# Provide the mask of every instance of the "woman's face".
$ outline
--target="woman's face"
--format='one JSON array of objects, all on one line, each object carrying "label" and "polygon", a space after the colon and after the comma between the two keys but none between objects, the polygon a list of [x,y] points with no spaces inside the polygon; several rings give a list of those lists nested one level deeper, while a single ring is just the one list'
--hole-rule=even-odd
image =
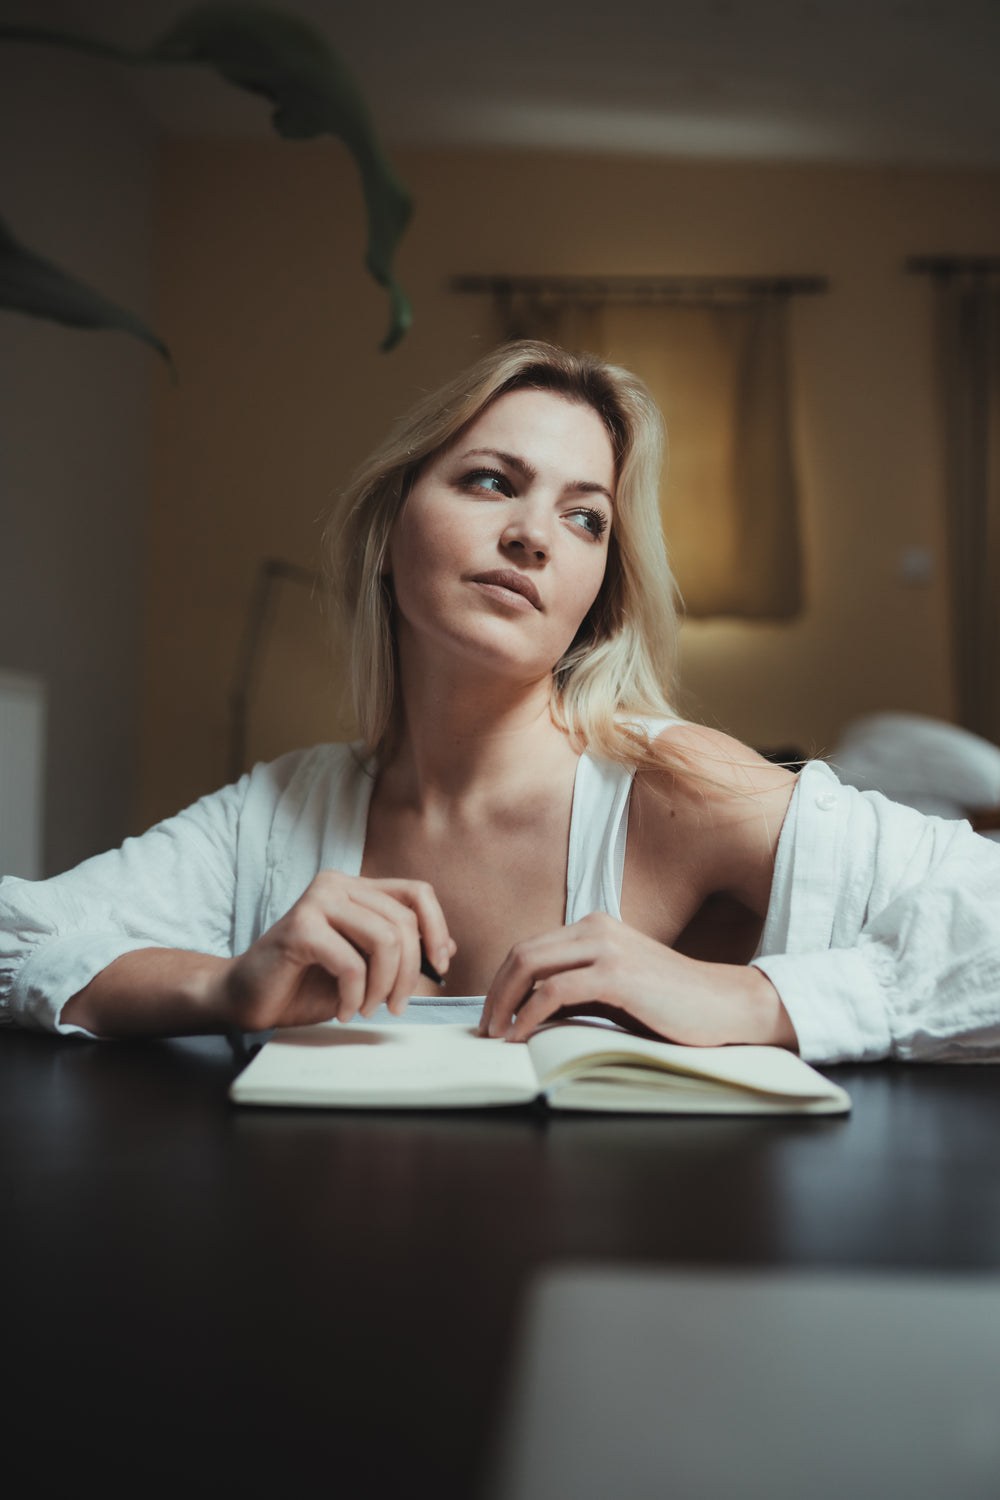
[{"label": "woman's face", "polygon": [[612,445],[602,420],[592,408],[550,392],[524,389],[502,395],[448,448],[428,461],[415,482],[391,533],[386,570],[393,577],[400,648],[441,649],[521,680],[548,677],[574,638],[598,594],[604,575],[614,509],[615,469]]}]

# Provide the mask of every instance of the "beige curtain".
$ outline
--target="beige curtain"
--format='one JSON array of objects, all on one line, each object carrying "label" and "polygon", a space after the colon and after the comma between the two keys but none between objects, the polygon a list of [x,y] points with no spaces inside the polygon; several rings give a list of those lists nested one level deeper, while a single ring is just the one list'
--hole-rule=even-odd
[{"label": "beige curtain", "polygon": [[720,303],[638,302],[517,294],[506,297],[500,305],[502,337],[541,337],[569,348],[591,350],[626,366],[646,381],[665,416],[670,452],[661,491],[661,508],[669,556],[689,617],[732,616],[761,619],[788,619],[803,607],[797,489],[792,451],[787,350],[787,297],[776,294]]},{"label": "beige curtain", "polygon": [[995,276],[964,271],[939,282],[937,295],[946,431],[946,490],[951,596],[953,663],[959,723],[973,731],[1000,744],[1000,284]]}]

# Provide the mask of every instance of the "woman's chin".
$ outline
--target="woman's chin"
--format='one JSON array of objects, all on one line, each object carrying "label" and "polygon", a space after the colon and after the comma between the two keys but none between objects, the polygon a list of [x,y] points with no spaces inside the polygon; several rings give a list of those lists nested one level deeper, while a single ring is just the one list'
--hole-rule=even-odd
[{"label": "woman's chin", "polygon": [[527,642],[506,626],[508,622],[490,620],[474,629],[447,630],[428,634],[409,632],[410,640],[400,639],[400,656],[404,679],[411,668],[421,673],[470,674],[477,679],[492,678],[498,682],[515,682],[526,686],[537,683],[549,684],[556,664],[564,653],[560,651],[553,655],[537,650],[537,643]]}]

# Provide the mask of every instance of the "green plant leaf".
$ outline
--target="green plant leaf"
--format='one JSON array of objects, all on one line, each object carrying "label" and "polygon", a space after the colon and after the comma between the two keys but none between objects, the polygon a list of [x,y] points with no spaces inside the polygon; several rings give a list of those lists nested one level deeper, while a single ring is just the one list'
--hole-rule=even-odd
[{"label": "green plant leaf", "polygon": [[78,327],[112,329],[129,333],[150,345],[163,357],[173,372],[173,365],[169,349],[162,339],[136,316],[21,244],[0,218],[0,307]]},{"label": "green plant leaf", "polygon": [[279,136],[294,141],[328,134],[340,139],[354,157],[360,174],[368,218],[366,265],[374,279],[390,293],[390,326],[382,346],[385,351],[398,343],[411,322],[410,306],[392,271],[395,251],[412,213],[412,200],[382,150],[368,107],[351,73],[318,31],[291,14],[270,7],[238,3],[210,3],[196,6],[180,17],[148,52],[149,60],[167,63],[196,63],[213,67],[230,83],[267,98],[273,106],[272,123]]},{"label": "green plant leaf", "polygon": [[367,269],[390,296],[390,325],[381,349],[392,349],[412,322],[410,305],[394,275],[394,254],[412,212],[412,198],[396,175],[381,146],[369,110],[351,73],[317,30],[290,13],[269,6],[239,3],[206,3],[184,12],[150,48],[135,53],[88,37],[42,28],[0,24],[0,40],[17,40],[69,47],[120,61],[145,65],[196,65],[212,67],[231,84],[267,98],[272,105],[272,124],[284,139],[301,140],[328,134],[340,139],[354,157],[361,179],[368,221]]}]

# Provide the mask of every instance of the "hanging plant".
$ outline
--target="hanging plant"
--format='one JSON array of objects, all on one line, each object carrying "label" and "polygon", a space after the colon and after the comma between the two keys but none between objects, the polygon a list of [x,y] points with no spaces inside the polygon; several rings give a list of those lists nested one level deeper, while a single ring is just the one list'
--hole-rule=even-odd
[{"label": "hanging plant", "polygon": [[[330,134],[344,143],[358,167],[365,202],[368,233],[365,265],[376,282],[387,290],[390,306],[389,328],[381,345],[383,352],[395,347],[411,324],[411,307],[394,274],[394,255],[412,212],[412,199],[385,156],[364,98],[346,66],[316,29],[293,15],[268,6],[237,3],[199,4],[181,15],[148,49],[130,50],[88,36],[55,29],[0,23],[0,42],[46,45],[68,49],[129,65],[167,67],[196,65],[211,68],[232,85],[267,98],[272,107],[272,125],[284,140],[307,140]],[[146,341],[170,363],[168,345],[141,320],[22,244],[0,219],[0,306],[77,327],[120,329]]]}]

